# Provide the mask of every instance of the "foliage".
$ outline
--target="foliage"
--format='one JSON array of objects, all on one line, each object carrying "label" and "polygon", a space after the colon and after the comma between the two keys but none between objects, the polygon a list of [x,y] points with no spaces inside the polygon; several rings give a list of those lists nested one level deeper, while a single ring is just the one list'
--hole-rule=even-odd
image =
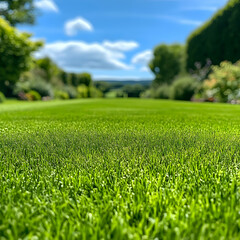
[{"label": "foliage", "polygon": [[53,97],[53,90],[51,85],[40,78],[37,78],[33,80],[30,83],[30,89],[35,91],[39,93],[42,97],[47,97],[45,96]]},{"label": "foliage", "polygon": [[23,23],[28,23],[33,24],[35,20],[34,1],[35,0],[0,0],[0,4],[5,7],[0,8],[0,16],[4,18],[6,20],[12,25],[15,26],[16,24]]},{"label": "foliage", "polygon": [[1,135],[0,142],[1,148],[0,169],[0,235],[2,239],[90,239],[153,239],[170,240],[191,239],[226,240],[239,238],[240,220],[239,176],[238,163],[240,152],[240,136],[238,107],[224,104],[201,104],[143,99],[112,99],[84,100],[80,99],[72,101],[59,101],[32,103],[25,102],[0,105],[1,124],[0,129]]},{"label": "foliage", "polygon": [[69,75],[68,73],[62,70],[63,71],[61,71],[59,76],[62,82],[66,85],[70,84]]},{"label": "foliage", "polygon": [[218,65],[221,61],[227,60],[232,62],[236,62],[240,57],[240,44],[239,46],[240,38],[239,24],[240,10],[240,0],[230,0],[224,8],[220,10],[214,15],[212,19],[207,22],[202,26],[192,33],[189,37],[187,43],[187,70],[194,69],[195,67],[195,63],[198,62],[203,66],[208,58],[210,59],[214,65]]},{"label": "foliage", "polygon": [[183,100],[190,101],[193,96],[198,86],[198,84],[194,78],[187,76],[186,77],[182,77],[175,80],[171,87],[170,92],[170,98],[176,100]]},{"label": "foliage", "polygon": [[48,97],[53,97],[53,89],[51,84],[46,82],[45,80],[31,72],[25,72],[21,77],[19,81],[15,84],[14,89],[13,91],[14,95],[18,96],[20,92],[21,93],[26,93],[30,91],[31,90],[38,92],[41,96],[41,97],[45,97],[50,96]]},{"label": "foliage", "polygon": [[212,69],[212,73],[210,74],[208,79],[204,82],[204,86],[206,91],[206,95],[209,97],[212,97],[216,99],[221,102],[230,102],[233,100],[239,100],[240,98],[240,61],[235,64],[233,64],[227,61],[225,61],[220,64],[220,66],[213,66]]},{"label": "foliage", "polygon": [[106,82],[102,81],[98,81],[94,83],[95,87],[100,90],[103,94],[105,94],[115,87],[114,84],[113,84]]},{"label": "foliage", "polygon": [[153,89],[151,88],[146,90],[140,94],[140,98],[153,98]]},{"label": "foliage", "polygon": [[195,69],[190,69],[189,73],[190,73],[192,77],[193,77],[200,82],[202,82],[207,78],[211,71],[212,63],[210,59],[207,59],[206,64],[202,66],[203,65],[199,62],[196,62],[195,65]]},{"label": "foliage", "polygon": [[3,103],[6,99],[3,93],[1,91],[0,93],[0,103]]},{"label": "foliage", "polygon": [[8,25],[6,21],[0,18],[0,43],[1,41],[0,48],[0,89],[4,94],[11,95],[12,88],[14,84],[18,81],[21,73],[27,70],[30,66],[31,56],[32,52],[36,51],[42,44],[39,42],[32,42],[30,39],[30,35],[26,33],[21,33],[12,27]]},{"label": "foliage", "polygon": [[89,92],[89,90],[87,86],[83,84],[79,85],[77,88],[78,98],[88,98]]},{"label": "foliage", "polygon": [[126,85],[122,88],[123,94],[125,93],[128,97],[135,98],[139,98],[142,92],[144,92],[145,89],[144,86],[143,86],[139,84],[134,84],[136,85]]},{"label": "foliage", "polygon": [[102,98],[103,97],[103,93],[95,87],[94,86],[90,86],[89,89],[89,97],[92,98]]},{"label": "foliage", "polygon": [[78,74],[78,82],[74,85],[77,86],[78,86],[82,84],[86,85],[88,88],[92,83],[92,78],[90,74],[88,73],[80,73],[82,74]]},{"label": "foliage", "polygon": [[49,57],[44,57],[46,58],[37,59],[36,62],[36,67],[42,70],[44,74],[43,78],[47,81],[49,82],[53,81],[54,76],[55,77],[59,77],[61,70]]},{"label": "foliage", "polygon": [[170,88],[169,86],[165,84],[166,85],[159,86],[154,92],[153,97],[159,99],[169,99],[170,92]]},{"label": "foliage", "polygon": [[65,100],[69,99],[69,94],[66,92],[62,90],[55,90],[54,93],[54,98],[56,99],[60,99]]},{"label": "foliage", "polygon": [[27,100],[32,101],[40,101],[42,99],[40,94],[37,92],[33,90],[29,91],[27,94],[26,92],[26,96]]},{"label": "foliage", "polygon": [[184,53],[185,49],[184,46],[178,44],[170,45],[161,44],[154,49],[154,57],[151,61],[149,65],[149,66],[151,70],[154,74],[155,78],[154,82],[157,84],[171,84],[176,76],[181,73],[181,72],[183,68],[184,56],[185,58]]},{"label": "foliage", "polygon": [[77,89],[76,88],[70,85],[66,85],[61,89],[68,94],[70,99],[78,98],[76,97],[78,96]]}]

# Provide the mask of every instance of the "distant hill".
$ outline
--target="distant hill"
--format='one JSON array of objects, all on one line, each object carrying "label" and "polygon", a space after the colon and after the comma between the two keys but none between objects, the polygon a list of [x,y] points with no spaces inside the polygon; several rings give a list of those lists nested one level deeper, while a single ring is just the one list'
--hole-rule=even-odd
[{"label": "distant hill", "polygon": [[94,82],[106,82],[114,85],[118,85],[119,87],[119,85],[123,86],[128,85],[134,85],[139,84],[145,86],[150,86],[152,82],[152,80],[116,80],[112,79],[114,80],[94,80]]}]

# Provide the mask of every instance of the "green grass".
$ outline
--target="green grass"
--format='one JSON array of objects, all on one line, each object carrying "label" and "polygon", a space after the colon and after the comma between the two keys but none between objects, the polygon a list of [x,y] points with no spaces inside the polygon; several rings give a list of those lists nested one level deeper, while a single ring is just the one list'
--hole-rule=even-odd
[{"label": "green grass", "polygon": [[0,106],[0,239],[120,239],[240,239],[240,106],[232,105],[191,103],[149,100],[110,99],[112,100],[92,100],[60,101],[42,103],[9,103]]}]

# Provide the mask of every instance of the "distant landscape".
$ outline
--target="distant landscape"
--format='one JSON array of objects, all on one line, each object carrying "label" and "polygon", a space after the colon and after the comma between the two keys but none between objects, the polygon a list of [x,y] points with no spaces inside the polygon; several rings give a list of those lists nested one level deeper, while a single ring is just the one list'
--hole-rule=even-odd
[{"label": "distant landscape", "polygon": [[177,1],[121,0],[56,1],[52,0],[0,0],[0,240],[197,240],[240,240],[240,79],[240,0]]}]

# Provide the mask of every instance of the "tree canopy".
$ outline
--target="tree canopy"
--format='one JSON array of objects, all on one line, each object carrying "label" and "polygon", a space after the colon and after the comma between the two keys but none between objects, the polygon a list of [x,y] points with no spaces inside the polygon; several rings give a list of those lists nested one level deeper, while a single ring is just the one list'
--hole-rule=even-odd
[{"label": "tree canopy", "polygon": [[30,67],[31,59],[31,54],[39,48],[43,44],[40,42],[32,42],[30,39],[31,35],[27,33],[22,33],[18,32],[15,28],[11,27],[4,19],[0,18],[0,43],[1,41],[0,48],[0,90],[6,94],[6,89],[10,89],[13,84],[19,79],[21,73],[25,71]]},{"label": "tree canopy", "polygon": [[35,0],[0,0],[0,16],[6,20],[13,26],[14,26],[20,23],[26,23],[33,24],[35,20],[34,1]]},{"label": "tree canopy", "polygon": [[165,84],[165,83],[169,84],[174,80],[175,76],[179,74],[181,72],[183,63],[184,51],[184,46],[177,44],[169,45],[161,44],[154,49],[154,57],[150,63],[149,66],[151,70],[155,75],[155,83],[160,84]]}]

